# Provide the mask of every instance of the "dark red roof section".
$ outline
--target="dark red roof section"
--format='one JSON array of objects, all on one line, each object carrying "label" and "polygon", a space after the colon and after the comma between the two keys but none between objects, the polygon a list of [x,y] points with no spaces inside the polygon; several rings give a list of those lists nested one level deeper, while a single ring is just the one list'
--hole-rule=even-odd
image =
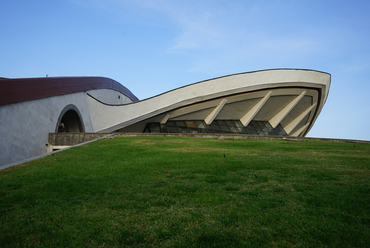
[{"label": "dark red roof section", "polygon": [[112,89],[121,92],[135,102],[140,100],[128,89],[116,81],[105,77],[46,77],[44,78],[30,78],[8,79],[0,79],[0,105],[8,104],[50,97],[80,92],[96,89]]}]

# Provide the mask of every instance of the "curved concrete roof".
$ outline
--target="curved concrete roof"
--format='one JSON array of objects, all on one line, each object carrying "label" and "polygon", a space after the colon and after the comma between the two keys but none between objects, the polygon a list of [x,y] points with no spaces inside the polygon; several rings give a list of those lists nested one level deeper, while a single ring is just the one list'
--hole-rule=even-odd
[{"label": "curved concrete roof", "polygon": [[320,112],[327,98],[329,90],[331,77],[328,73],[310,70],[292,69],[274,69],[236,74],[207,80],[189,85],[140,101],[126,88],[112,79],[101,77],[56,77],[16,79],[0,79],[0,165],[46,153],[47,133],[54,132],[66,107],[73,106],[78,110],[86,132],[109,132],[118,131],[127,132],[143,132],[147,123],[154,123],[164,125],[179,122],[201,122],[210,127],[219,123],[225,123],[229,120],[240,124],[246,129],[255,122],[268,124],[273,128],[282,127],[289,136],[305,136],[313,125]]},{"label": "curved concrete roof", "polygon": [[204,81],[186,86],[134,103],[121,106],[108,106],[91,99],[89,102],[91,117],[94,124],[94,130],[101,132],[109,132],[117,130],[164,113],[195,104],[217,99],[221,99],[235,95],[251,92],[288,88],[301,88],[302,92],[291,94],[292,95],[296,94],[302,97],[305,93],[304,89],[313,89],[317,92],[317,96],[313,115],[310,122],[301,133],[305,135],[311,128],[322,108],[327,98],[329,90],[331,78],[330,74],[318,71],[297,69],[275,69],[271,70],[267,70],[236,74]]},{"label": "curved concrete roof", "polygon": [[131,99],[134,103],[140,100],[128,89],[116,81],[109,78],[101,77],[46,77],[44,78],[31,78],[9,79],[0,79],[0,105],[3,105],[20,102],[62,95],[80,92],[97,89],[112,89],[120,92]]},{"label": "curved concrete roof", "polygon": [[[175,110],[197,104],[198,112],[201,108],[199,104],[208,102],[205,106],[211,111],[212,107],[217,113],[213,119],[222,118],[227,115],[221,111],[224,107],[230,112],[231,102],[241,101],[248,102],[243,109],[239,106],[239,113],[232,117],[242,120],[240,116],[243,115],[243,121],[247,124],[247,112],[252,108],[257,108],[251,103],[263,98],[265,102],[252,115],[259,120],[264,120],[273,123],[281,123],[284,127],[293,120],[293,116],[287,116],[300,100],[307,96],[312,98],[311,110],[307,110],[308,105],[302,106],[300,110],[295,111],[297,116],[299,111],[306,111],[310,116],[301,135],[305,135],[311,128],[322,108],[327,98],[330,86],[331,76],[327,73],[313,70],[295,69],[273,69],[235,74],[203,81],[175,89],[141,101],[128,89],[112,79],[101,77],[56,77],[13,79],[0,79],[0,105],[20,102],[98,89],[111,89],[121,92],[133,101],[133,103],[121,105],[117,104],[107,104],[99,101],[89,94],[87,99],[90,117],[92,122],[94,132],[112,132],[162,114],[170,115]],[[267,101],[264,112],[269,111],[275,115],[289,104],[293,107],[285,110],[288,114],[280,114],[281,118],[272,119],[272,114],[268,117],[262,117],[260,110]],[[270,107],[266,111],[266,105],[272,105],[270,99],[281,95],[289,96],[291,100],[285,99],[285,103],[281,101],[278,105]],[[218,107],[220,111],[216,110],[219,103],[209,101],[224,101],[222,107]],[[277,89],[292,89],[288,91],[277,91]],[[166,117],[173,120],[174,112],[171,117]],[[232,99],[236,94],[241,96]],[[251,95],[254,91],[260,93]],[[190,109],[184,112],[191,113]],[[299,90],[291,90],[299,88]],[[249,95],[242,95],[248,93]]]}]

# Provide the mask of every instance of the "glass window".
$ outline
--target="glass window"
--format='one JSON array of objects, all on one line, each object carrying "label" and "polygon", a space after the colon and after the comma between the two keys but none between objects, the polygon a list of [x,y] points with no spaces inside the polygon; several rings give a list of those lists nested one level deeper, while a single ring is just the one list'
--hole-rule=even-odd
[{"label": "glass window", "polygon": [[244,127],[239,120],[218,120],[214,121],[211,125],[207,126],[204,121],[201,121],[169,121],[165,124],[155,123],[148,123],[145,128],[143,132],[160,133],[236,133],[258,135],[273,135],[288,136],[283,127],[279,124],[276,128],[272,128],[269,122],[265,121],[251,121],[247,127]]},{"label": "glass window", "polygon": [[258,132],[254,129],[252,125],[248,125],[247,127],[248,133],[255,135],[258,135]]},{"label": "glass window", "polygon": [[230,121],[229,120],[225,121],[228,126],[231,127],[235,127],[235,125],[234,121]]},{"label": "glass window", "polygon": [[265,122],[267,127],[272,130],[273,129],[271,125],[267,120],[266,122]]},{"label": "glass window", "polygon": [[228,133],[232,132],[231,131],[229,127],[226,122],[227,121],[219,121],[219,124],[223,132]]},{"label": "glass window", "polygon": [[188,133],[187,128],[182,127],[178,127],[179,133],[187,133],[187,131]]},{"label": "glass window", "polygon": [[164,133],[168,133],[168,131],[166,125],[162,124],[161,127],[161,132]]},{"label": "glass window", "polygon": [[184,122],[186,121],[176,121],[176,125],[179,127],[187,127],[186,123]]},{"label": "glass window", "polygon": [[150,123],[148,124],[150,132],[153,133],[159,133],[161,132],[160,128],[159,123]]},{"label": "glass window", "polygon": [[210,125],[215,133],[222,133],[222,130],[219,124],[218,125],[218,121],[213,121],[211,125]]},{"label": "glass window", "polygon": [[241,128],[243,128],[243,126],[241,122],[239,121],[234,121],[234,125],[235,123],[236,127]]},{"label": "glass window", "polygon": [[167,126],[176,127],[176,123],[173,121],[167,121],[165,125]]},{"label": "glass window", "polygon": [[247,132],[248,133],[252,133],[254,130],[254,128],[250,125],[249,125],[246,127],[245,128]]},{"label": "glass window", "polygon": [[274,129],[272,131],[271,129],[268,133],[268,135],[277,135]]},{"label": "glass window", "polygon": [[175,127],[167,126],[168,133],[178,133],[179,132],[177,127]]},{"label": "glass window", "polygon": [[208,131],[208,127],[207,126],[203,128],[199,128],[200,132],[203,133],[207,133]]},{"label": "glass window", "polygon": [[198,127],[199,128],[206,129],[206,124],[202,121],[196,121],[196,123]]},{"label": "glass window", "polygon": [[236,127],[232,126],[229,126],[231,132],[234,133],[239,133],[239,131]]},{"label": "glass window", "polygon": [[246,129],[244,127],[239,120],[235,120],[233,121],[229,121],[234,124],[239,134],[240,133],[248,133],[244,130]]},{"label": "glass window", "polygon": [[226,125],[226,122],[222,120],[217,120],[219,121],[215,121],[220,125]]},{"label": "glass window", "polygon": [[279,134],[278,135],[284,136],[288,136],[288,135],[285,131],[281,125],[282,124],[280,124],[276,127],[275,132]]},{"label": "glass window", "polygon": [[193,128],[197,128],[196,122],[194,121],[186,121],[187,128],[188,127]]},{"label": "glass window", "polygon": [[265,133],[261,130],[256,130],[259,136],[260,135],[265,135]]},{"label": "glass window", "polygon": [[266,122],[260,122],[261,127],[262,125],[262,131],[266,134],[264,135],[268,135],[269,131],[265,123]]},{"label": "glass window", "polygon": [[268,131],[269,132],[273,131],[273,129],[269,122],[266,122],[265,125]]},{"label": "glass window", "polygon": [[214,131],[211,125],[208,125],[207,128],[206,130],[205,128],[206,132],[207,133],[216,133],[215,129]]},{"label": "glass window", "polygon": [[251,127],[253,127],[256,131],[260,129],[259,125],[255,122],[257,121],[251,121],[249,125],[251,125]]},{"label": "glass window", "polygon": [[191,133],[199,133],[198,129],[196,128],[188,128],[188,132]]},{"label": "glass window", "polygon": [[252,126],[250,127],[253,127],[257,135],[264,135],[264,132],[263,132],[261,127],[260,126],[257,122],[258,121],[251,121],[250,125]]}]

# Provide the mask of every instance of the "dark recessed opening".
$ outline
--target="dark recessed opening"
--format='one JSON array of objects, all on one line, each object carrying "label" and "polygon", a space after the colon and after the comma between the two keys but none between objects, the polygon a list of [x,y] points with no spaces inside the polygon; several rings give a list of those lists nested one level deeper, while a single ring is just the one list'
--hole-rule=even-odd
[{"label": "dark recessed opening", "polygon": [[58,133],[61,132],[84,132],[81,121],[78,114],[73,110],[68,110],[63,116],[59,124],[58,129]]}]

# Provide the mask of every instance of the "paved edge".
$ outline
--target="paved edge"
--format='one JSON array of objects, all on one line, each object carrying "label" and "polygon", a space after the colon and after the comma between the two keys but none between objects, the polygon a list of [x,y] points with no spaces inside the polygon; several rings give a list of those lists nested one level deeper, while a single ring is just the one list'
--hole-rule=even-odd
[{"label": "paved edge", "polygon": [[307,141],[311,140],[322,141],[342,142],[349,143],[370,143],[370,141],[362,140],[341,139],[331,138],[325,138],[303,137],[279,136],[274,136],[270,135],[268,136],[260,135],[238,134],[220,134],[198,133],[194,134],[188,133],[122,133],[116,132],[116,136],[128,137],[133,136],[158,136],[169,137],[173,136],[184,137],[210,138],[219,139],[265,139],[270,140],[275,139],[287,141]]}]

